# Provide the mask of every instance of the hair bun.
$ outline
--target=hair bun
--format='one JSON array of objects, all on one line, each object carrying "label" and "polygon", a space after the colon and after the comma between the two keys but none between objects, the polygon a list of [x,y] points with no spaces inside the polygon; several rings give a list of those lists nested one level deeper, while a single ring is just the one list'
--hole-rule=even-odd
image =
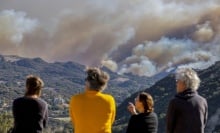
[{"label": "hair bun", "polygon": [[98,74],[97,71],[88,70],[87,72],[88,74],[87,79],[90,80],[96,80],[97,82],[98,78]]}]

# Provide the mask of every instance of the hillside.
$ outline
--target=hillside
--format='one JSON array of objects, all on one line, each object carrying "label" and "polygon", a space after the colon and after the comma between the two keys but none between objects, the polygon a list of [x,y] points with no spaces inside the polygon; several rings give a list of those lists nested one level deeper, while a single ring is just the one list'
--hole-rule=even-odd
[{"label": "hillside", "polygon": [[[207,99],[209,107],[209,113],[208,124],[206,129],[206,133],[208,133],[220,131],[220,107],[218,106],[220,102],[220,62],[217,62],[216,64],[204,70],[198,71],[199,76],[201,79],[201,85],[198,91],[203,96]],[[151,87],[144,90],[152,95],[155,101],[155,111],[158,115],[159,119],[159,133],[164,133],[165,131],[165,119],[167,107],[170,100],[175,94],[175,83],[174,74],[170,74],[170,75],[162,79],[156,83],[156,84]],[[128,102],[132,101],[133,102],[138,92],[125,100],[118,108],[117,116],[117,120],[115,124],[117,131],[120,132],[125,131],[128,120],[130,116],[130,115],[127,110],[127,108]]]},{"label": "hillside", "polygon": [[[46,89],[53,90],[64,97],[68,97],[68,98],[72,95],[83,91],[85,75],[85,66],[72,62],[66,62],[62,63],[62,62],[49,63],[39,58],[33,58],[33,59],[14,56],[4,56],[0,55],[0,84],[4,84],[5,86],[15,88],[15,87],[24,88],[24,81],[27,75],[32,74],[40,76],[44,80]],[[119,75],[110,71],[106,68],[102,68],[110,73],[110,79],[108,87],[104,92],[109,93],[115,96],[117,103],[121,103],[124,99],[124,98],[137,91],[153,84],[154,79],[149,78],[145,77],[141,77],[129,74],[125,75]]]},{"label": "hillside", "polygon": [[[49,63],[45,61],[40,58],[26,58],[15,56],[6,56],[0,55],[0,112],[6,112],[11,111],[11,104],[13,100],[18,97],[23,96],[24,92],[24,84],[26,76],[30,74],[38,75],[44,80],[45,84],[42,97],[49,103],[49,114],[50,120],[49,124],[52,131],[60,131],[61,133],[70,132],[72,128],[68,120],[69,115],[68,110],[68,105],[70,97],[75,94],[83,91],[84,87],[85,71],[85,66],[72,62],[61,62]],[[104,91],[114,96],[118,105],[127,97],[128,97],[135,92],[152,85],[156,79],[151,78],[135,76],[130,74],[122,75],[112,72],[106,68],[102,68],[110,74],[110,80],[107,89]]]},{"label": "hillside", "polygon": [[[61,62],[49,63],[39,58],[33,58],[33,59],[14,56],[4,56],[0,55],[0,112],[11,112],[11,103],[14,98],[24,95],[24,85],[25,77],[29,74],[34,74],[39,76],[45,81],[45,86],[42,97],[49,103],[50,119],[48,132],[67,133],[72,132],[72,127],[68,120],[68,104],[70,96],[83,91],[85,75],[84,66],[73,62]],[[155,100],[155,111],[158,115],[160,121],[159,126],[159,133],[163,133],[165,129],[165,120],[166,112],[169,100],[175,95],[175,84],[174,75],[172,74],[160,80],[155,84],[156,79],[160,79],[160,77],[153,78],[141,77],[130,74],[122,75],[112,72],[106,68],[102,68],[110,74],[110,80],[108,86],[104,93],[110,93],[115,97],[118,106],[117,111],[117,118],[113,128],[113,133],[117,133],[125,131],[128,120],[130,116],[127,110],[127,102],[133,101],[139,91],[143,91],[143,88],[153,96]],[[212,131],[220,131],[220,117],[220,108],[217,106],[220,101],[220,69],[220,62],[217,62],[216,64],[205,70],[198,71],[199,75],[202,80],[201,87],[199,90],[200,94],[207,98],[209,106],[209,120],[206,133],[210,133]]]}]

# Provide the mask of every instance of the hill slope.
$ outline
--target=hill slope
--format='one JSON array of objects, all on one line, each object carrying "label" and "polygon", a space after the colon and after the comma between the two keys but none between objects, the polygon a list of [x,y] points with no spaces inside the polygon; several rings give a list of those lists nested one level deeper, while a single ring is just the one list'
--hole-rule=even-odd
[{"label": "hill slope", "polygon": [[[198,72],[199,76],[201,79],[201,85],[198,91],[203,96],[207,99],[209,107],[209,117],[208,124],[206,129],[206,133],[210,133],[218,130],[219,132],[220,122],[220,107],[215,105],[219,105],[220,101],[220,62],[217,62],[216,64],[208,68],[209,69],[202,70]],[[156,84],[149,88],[144,90],[152,95],[155,101],[155,111],[158,115],[159,119],[159,133],[164,133],[165,131],[165,120],[166,112],[168,105],[169,102],[176,92],[175,89],[175,83],[174,74],[170,74],[170,75],[163,79],[157,82]],[[125,131],[126,127],[126,125],[130,116],[130,115],[127,110],[127,108],[128,102],[132,101],[133,103],[133,100],[136,96],[138,92],[125,100],[118,108],[117,116],[117,120],[115,124],[117,130],[121,132],[121,131]]]},{"label": "hill slope", "polygon": [[[85,66],[72,62],[63,62],[65,63],[60,62],[50,63],[46,62],[39,58],[33,58],[33,59],[14,56],[4,56],[0,55],[0,83],[8,87],[13,87],[11,88],[17,87],[24,88],[24,81],[27,75],[32,74],[40,76],[44,80],[46,88],[49,88],[56,91],[56,92],[64,97],[69,97],[74,94],[81,92],[84,88],[85,71]],[[121,103],[124,99],[124,98],[137,91],[151,85],[154,81],[153,79],[145,77],[140,77],[133,75],[119,75],[110,71],[106,68],[104,68],[110,75],[110,79],[108,87],[104,92],[109,93],[115,96],[117,103]]]},{"label": "hill slope", "polygon": [[[0,112],[11,111],[11,106],[13,99],[18,97],[23,96],[24,92],[25,79],[27,75],[31,74],[40,76],[44,80],[45,84],[45,88],[43,90],[42,97],[48,102],[49,106],[49,115],[50,119],[49,126],[50,127],[49,132],[59,131],[65,133],[72,132],[72,126],[68,120],[69,115],[68,108],[68,104],[71,96],[75,94],[83,91],[84,87],[85,71],[84,72],[85,66],[72,62],[61,62],[49,63],[39,58],[26,58],[15,56],[6,56],[0,55]],[[116,73],[112,72],[106,68],[102,68],[110,74],[110,80],[107,89],[104,91],[114,96],[118,105],[127,97],[137,91],[147,87],[154,83],[155,79],[144,77],[140,77],[133,75],[129,74],[125,75],[119,75]]]}]

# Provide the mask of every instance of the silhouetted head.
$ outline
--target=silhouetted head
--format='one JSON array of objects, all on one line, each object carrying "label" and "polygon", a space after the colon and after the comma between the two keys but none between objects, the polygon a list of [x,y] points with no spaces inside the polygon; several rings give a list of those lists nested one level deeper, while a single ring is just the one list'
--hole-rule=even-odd
[{"label": "silhouetted head", "polygon": [[141,92],[135,99],[135,105],[136,109],[140,112],[144,112],[146,113],[153,112],[154,108],[154,103],[153,99],[151,95],[145,92]]},{"label": "silhouetted head", "polygon": [[26,91],[25,96],[30,96],[35,95],[40,96],[41,94],[42,87],[44,86],[44,83],[40,77],[34,76],[33,75],[29,75],[28,77],[27,75],[26,82]]},{"label": "silhouetted head", "polygon": [[175,77],[176,79],[177,92],[181,92],[185,90],[186,89],[190,89],[197,90],[200,84],[200,80],[197,74],[193,69],[189,68],[180,68],[178,69],[177,69]]},{"label": "silhouetted head", "polygon": [[87,72],[86,82],[88,87],[90,90],[101,91],[105,89],[107,85],[108,79],[109,81],[109,77],[108,73],[105,72],[100,69],[95,67],[96,68],[87,68],[86,72]]}]

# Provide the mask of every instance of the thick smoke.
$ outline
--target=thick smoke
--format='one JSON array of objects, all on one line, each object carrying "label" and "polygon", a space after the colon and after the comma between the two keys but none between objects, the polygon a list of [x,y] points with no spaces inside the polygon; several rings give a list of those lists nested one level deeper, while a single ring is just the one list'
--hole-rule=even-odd
[{"label": "thick smoke", "polygon": [[[137,73],[141,75],[151,76],[172,66],[177,66],[183,64],[190,64],[193,66],[198,68],[198,63],[203,63],[203,65],[207,63],[209,64],[214,62],[209,62],[210,60],[215,59],[219,57],[219,54],[214,55],[211,50],[206,49],[206,47],[204,48],[197,43],[190,40],[181,40],[165,38],[163,38],[158,41],[154,42],[150,41],[146,41],[144,44],[140,44],[133,49],[132,56],[126,58],[123,62],[125,65],[122,67],[120,72],[122,73],[126,72]],[[136,70],[138,67],[139,71]]]},{"label": "thick smoke", "polygon": [[196,29],[197,28],[198,29],[194,32],[193,36],[194,40],[198,41],[199,42],[208,42],[213,39],[214,33],[213,29],[211,28],[213,27],[211,27],[209,22],[205,22],[207,23],[201,25],[197,25]]},{"label": "thick smoke", "polygon": [[32,1],[28,0],[12,1],[1,1],[0,10],[0,24],[4,26],[0,26],[0,50],[1,54],[15,54],[28,57],[41,57],[48,61],[74,61],[86,65],[92,65],[96,66],[105,65],[114,71],[116,70],[121,73],[131,72],[140,75],[151,76],[170,67],[181,65],[192,65],[199,68],[201,64],[209,64],[219,59],[220,47],[220,4],[219,0],[187,0],[183,1],[171,0],[148,0],[111,0],[113,1],[102,0],[66,1],[54,0],[52,7],[50,1],[46,0]]},{"label": "thick smoke", "polygon": [[0,26],[1,24],[0,31],[0,52],[4,54],[11,54],[14,52],[20,52],[17,49],[24,38],[24,34],[26,34],[30,33],[34,30],[37,25],[37,21],[35,20],[26,18],[26,13],[22,12],[16,12],[12,10],[5,10],[1,12],[0,13]]},{"label": "thick smoke", "polygon": [[102,65],[110,69],[111,71],[116,72],[118,69],[117,63],[111,60],[104,60],[100,63],[102,63]]}]

